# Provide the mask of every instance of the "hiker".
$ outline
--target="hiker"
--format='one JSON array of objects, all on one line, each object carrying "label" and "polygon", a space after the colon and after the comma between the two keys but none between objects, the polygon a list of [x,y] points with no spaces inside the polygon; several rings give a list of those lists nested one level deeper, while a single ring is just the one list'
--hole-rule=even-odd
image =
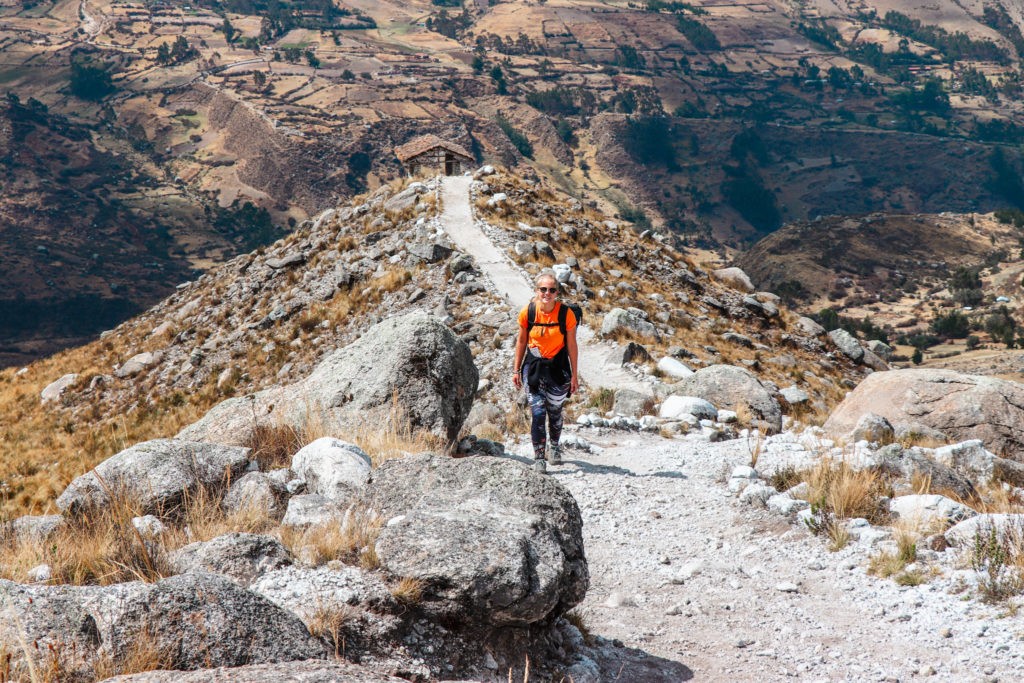
[{"label": "hiker", "polygon": [[566,399],[578,390],[579,381],[576,330],[579,317],[568,305],[558,301],[559,286],[553,271],[546,268],[535,278],[535,297],[518,315],[519,331],[515,352],[513,382],[517,389],[526,384],[532,417],[531,434],[535,460],[534,467],[538,472],[546,472],[545,454],[549,436],[551,449],[550,460],[552,465],[561,464],[560,438],[563,424],[562,406]]}]

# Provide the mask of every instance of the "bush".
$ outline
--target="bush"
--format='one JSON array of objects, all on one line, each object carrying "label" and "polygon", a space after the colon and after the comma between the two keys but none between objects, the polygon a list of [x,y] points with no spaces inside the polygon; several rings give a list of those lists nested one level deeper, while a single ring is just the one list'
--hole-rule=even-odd
[{"label": "bush", "polygon": [[81,99],[96,101],[100,100],[117,89],[112,85],[112,78],[107,65],[93,65],[74,60],[71,65],[70,88],[72,93]]},{"label": "bush", "polygon": [[946,315],[941,316],[933,320],[930,326],[933,332],[937,335],[948,338],[965,338],[969,334],[970,328],[970,323],[967,317],[958,311],[954,311]]},{"label": "bush", "polygon": [[498,125],[518,151],[525,157],[531,159],[533,158],[533,150],[532,145],[526,136],[520,131],[512,126],[512,124],[503,115],[499,115],[495,120]]},{"label": "bush", "polygon": [[670,171],[678,170],[673,142],[673,132],[667,117],[661,116],[638,116],[627,119],[624,141],[626,150],[635,161],[644,165],[656,165],[663,166]]}]

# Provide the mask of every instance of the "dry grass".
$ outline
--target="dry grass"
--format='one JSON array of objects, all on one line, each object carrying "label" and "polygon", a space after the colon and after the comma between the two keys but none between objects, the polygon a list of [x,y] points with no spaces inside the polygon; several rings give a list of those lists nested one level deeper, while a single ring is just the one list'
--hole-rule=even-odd
[{"label": "dry grass", "polygon": [[281,423],[272,425],[266,424],[257,424],[253,431],[251,439],[244,445],[252,449],[252,457],[258,464],[261,471],[265,471],[290,466],[293,455],[310,441],[304,432],[286,424]]},{"label": "dry grass", "polygon": [[350,564],[358,563],[365,568],[371,569],[379,565],[374,548],[374,544],[380,532],[383,522],[381,518],[366,510],[350,510],[341,524],[331,524],[300,531],[284,528],[281,533],[281,541],[293,555],[303,557],[317,567],[333,560],[338,560]]},{"label": "dry grass", "polygon": [[878,471],[871,469],[856,469],[843,461],[837,462],[829,458],[823,458],[803,476],[810,488],[808,499],[814,504],[824,507],[840,519],[863,517],[876,524],[888,521],[887,513],[879,507],[879,500],[888,494],[888,483]]},{"label": "dry grass", "polygon": [[344,655],[345,640],[344,635],[347,626],[358,619],[361,612],[359,608],[346,603],[334,601],[326,602],[319,601],[308,614],[305,621],[309,633],[315,637],[327,639],[334,648],[334,656],[339,657]]},{"label": "dry grass", "polygon": [[392,596],[401,604],[407,607],[415,606],[421,602],[426,585],[424,581],[420,579],[409,577],[402,577],[391,589]]},{"label": "dry grass", "polygon": [[174,667],[174,656],[173,648],[161,646],[153,635],[152,629],[148,624],[132,642],[127,651],[115,658],[108,655],[101,657],[94,665],[95,680],[103,680],[111,677],[158,670],[170,669]]},{"label": "dry grass", "polygon": [[579,608],[574,608],[562,616],[579,631],[583,638],[585,643],[589,646],[593,646],[594,638],[587,622],[589,617],[586,612]]}]

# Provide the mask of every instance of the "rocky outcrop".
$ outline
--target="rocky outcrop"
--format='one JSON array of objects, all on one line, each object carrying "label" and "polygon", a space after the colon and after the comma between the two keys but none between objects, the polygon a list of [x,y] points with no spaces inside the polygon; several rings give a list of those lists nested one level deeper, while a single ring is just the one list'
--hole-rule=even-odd
[{"label": "rocky outcrop", "polygon": [[465,622],[497,625],[534,623],[560,615],[582,601],[590,580],[583,548],[581,513],[574,499],[558,482],[512,461],[483,458],[454,459],[424,455],[385,462],[375,473],[366,491],[367,504],[388,520],[377,541],[375,550],[383,568],[394,575],[422,580],[424,587],[421,609],[436,616]]},{"label": "rocky outcrop", "polygon": [[271,681],[293,681],[297,683],[336,683],[340,681],[347,683],[406,683],[406,679],[371,670],[349,662],[336,660],[332,661],[302,661],[211,669],[196,672],[154,671],[108,678],[106,683],[267,683]]},{"label": "rocky outcrop", "polygon": [[292,469],[300,478],[305,480],[307,492],[321,495],[333,501],[344,501],[363,486],[369,478],[371,469],[371,458],[356,445],[329,437],[323,437],[303,447],[293,456]]},{"label": "rocky outcrop", "polygon": [[720,409],[738,407],[749,411],[754,422],[763,426],[774,433],[781,430],[781,407],[771,391],[766,387],[748,370],[730,365],[713,365],[696,371],[692,376],[683,379],[671,386],[671,394],[702,398]]},{"label": "rocky outcrop", "polygon": [[845,436],[854,430],[862,415],[870,412],[886,418],[894,427],[897,434],[939,434],[949,441],[980,439],[989,450],[1019,460],[1024,458],[1024,385],[991,377],[962,374],[947,370],[906,369],[872,374],[863,380],[831,414],[823,427],[828,433]]},{"label": "rocky outcrop", "polygon": [[177,573],[213,573],[222,575],[245,587],[265,573],[291,564],[291,558],[282,544],[273,537],[246,533],[229,533],[208,541],[189,544],[170,554],[169,561]]},{"label": "rocky outcrop", "polygon": [[201,487],[219,486],[242,472],[248,463],[249,449],[175,439],[159,439],[138,444],[122,451],[101,463],[93,470],[73,480],[55,503],[62,511],[74,513],[88,507],[106,505],[114,495],[127,495],[139,503],[145,512],[168,512],[181,503],[183,496]]},{"label": "rocky outcrop", "polygon": [[369,329],[358,341],[330,355],[304,380],[296,384],[264,390],[249,397],[230,399],[217,405],[198,422],[183,430],[179,437],[217,443],[234,444],[247,443],[257,424],[286,424],[299,428],[311,420],[322,420],[330,424],[361,425],[399,420],[447,439],[455,439],[470,410],[479,377],[468,345],[456,336],[437,318],[420,311],[386,320]]}]

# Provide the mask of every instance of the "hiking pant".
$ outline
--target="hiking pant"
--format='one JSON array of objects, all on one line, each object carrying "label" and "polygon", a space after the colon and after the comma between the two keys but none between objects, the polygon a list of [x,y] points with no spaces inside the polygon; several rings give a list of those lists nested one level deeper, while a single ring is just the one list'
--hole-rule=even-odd
[{"label": "hiking pant", "polygon": [[563,425],[563,405],[569,395],[570,383],[556,384],[547,377],[542,377],[535,393],[530,388],[524,371],[523,376],[523,383],[526,388],[532,417],[531,426],[531,437],[535,458],[543,458],[545,454],[548,435],[553,446],[559,443]]}]

